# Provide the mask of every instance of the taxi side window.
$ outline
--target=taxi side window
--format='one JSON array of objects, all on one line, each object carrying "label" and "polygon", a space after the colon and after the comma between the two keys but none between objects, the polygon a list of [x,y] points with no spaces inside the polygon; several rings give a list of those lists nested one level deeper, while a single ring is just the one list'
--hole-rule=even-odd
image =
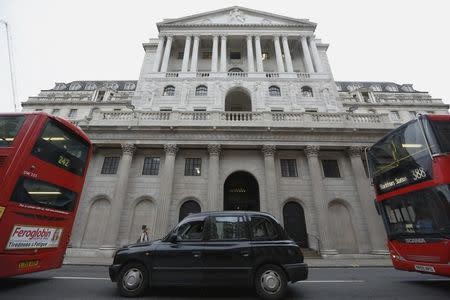
[{"label": "taxi side window", "polygon": [[179,226],[177,233],[177,240],[182,241],[199,241],[203,240],[204,231],[204,227],[205,221],[203,220],[198,220],[196,221],[188,222]]},{"label": "taxi side window", "polygon": [[251,219],[252,236],[253,240],[273,240],[277,239],[278,235],[278,234],[277,230],[272,222],[267,219],[263,217],[257,216],[252,216]]}]

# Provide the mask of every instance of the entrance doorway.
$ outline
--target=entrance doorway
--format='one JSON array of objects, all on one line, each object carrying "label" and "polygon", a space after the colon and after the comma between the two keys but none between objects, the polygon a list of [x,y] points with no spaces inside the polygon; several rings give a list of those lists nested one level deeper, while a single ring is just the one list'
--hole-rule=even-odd
[{"label": "entrance doorway", "polygon": [[235,88],[228,92],[225,99],[225,111],[245,111],[249,112],[253,110],[252,109],[251,98],[249,94],[245,89],[241,88]]},{"label": "entrance doorway", "polygon": [[306,225],[304,211],[301,205],[296,202],[290,201],[285,204],[283,208],[284,227],[289,236],[302,248],[308,248],[308,237],[306,229]]},{"label": "entrance doorway", "polygon": [[260,209],[259,186],[257,180],[250,173],[243,171],[233,172],[225,181],[224,186],[224,210],[238,210],[259,211]]}]

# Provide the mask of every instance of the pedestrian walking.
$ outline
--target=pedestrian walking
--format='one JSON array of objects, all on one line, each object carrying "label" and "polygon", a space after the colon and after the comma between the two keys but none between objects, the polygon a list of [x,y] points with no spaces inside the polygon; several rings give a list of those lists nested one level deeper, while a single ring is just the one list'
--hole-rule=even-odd
[{"label": "pedestrian walking", "polygon": [[148,230],[147,226],[146,225],[142,225],[142,232],[139,239],[138,238],[138,243],[142,243],[147,242],[149,241]]}]

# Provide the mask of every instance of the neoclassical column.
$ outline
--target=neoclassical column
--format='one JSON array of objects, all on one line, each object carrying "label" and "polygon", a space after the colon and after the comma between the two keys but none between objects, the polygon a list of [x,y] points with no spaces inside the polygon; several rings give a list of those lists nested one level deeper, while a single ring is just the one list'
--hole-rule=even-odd
[{"label": "neoclassical column", "polygon": [[165,73],[167,71],[170,55],[173,38],[172,36],[167,36],[167,40],[162,63],[161,68],[161,72]]},{"label": "neoclassical column", "polygon": [[185,46],[184,50],[182,66],[182,72],[187,72],[188,70],[189,58],[190,54],[191,42],[191,36],[186,36]]},{"label": "neoclassical column", "polygon": [[255,37],[255,46],[256,56],[257,68],[257,72],[264,72],[262,56],[261,44],[260,37],[261,36],[257,35]]},{"label": "neoclassical column", "polygon": [[220,63],[220,72],[226,72],[227,62],[227,51],[226,46],[227,40],[227,36],[221,36],[221,44]]},{"label": "neoclassical column", "polygon": [[284,67],[284,65],[282,57],[281,49],[280,45],[279,36],[275,36],[273,37],[274,43],[276,57],[277,67],[279,73],[285,72]]},{"label": "neoclassical column", "polygon": [[208,196],[207,209],[211,211],[217,211],[222,209],[220,203],[218,203],[219,197],[218,198],[219,184],[219,175],[220,165],[219,167],[220,159],[221,145],[217,144],[210,144],[207,148],[209,153],[209,157],[208,180]]},{"label": "neoclassical column", "polygon": [[361,203],[362,212],[367,222],[369,236],[369,240],[365,242],[371,245],[363,245],[373,254],[386,254],[386,236],[381,217],[377,213],[376,209],[374,206],[374,194],[373,189],[366,175],[361,157],[362,147],[350,147],[348,151],[359,199]]},{"label": "neoclassical column", "polygon": [[199,37],[197,34],[195,37],[194,35],[194,40],[192,52],[191,66],[190,69],[191,72],[197,72],[198,53],[199,45]]},{"label": "neoclassical column", "polygon": [[282,36],[283,50],[285,58],[287,71],[288,72],[292,73],[293,71],[293,66],[290,51],[287,36]]},{"label": "neoclassical column", "polygon": [[261,211],[265,210],[270,213],[274,216],[279,220],[281,220],[280,210],[279,206],[280,206],[277,189],[277,180],[275,164],[275,159],[276,145],[263,145],[262,150],[264,155],[264,159],[266,191],[266,196],[265,205],[261,207]]},{"label": "neoclassical column", "polygon": [[322,64],[318,51],[317,46],[315,42],[315,38],[314,36],[310,36],[309,38],[309,42],[312,54],[312,59],[313,57],[314,64],[316,71],[316,72],[321,73],[323,72],[323,68]]},{"label": "neoclassical column", "polygon": [[312,185],[312,193],[315,206],[317,211],[318,221],[318,228],[320,237],[320,246],[322,254],[337,254],[336,250],[332,249],[331,241],[331,237],[329,231],[328,216],[328,209],[325,195],[324,190],[323,180],[321,171],[321,167],[318,156],[319,152],[319,146],[308,145],[305,149],[305,153],[307,157],[309,171],[311,179]]},{"label": "neoclassical column", "polygon": [[219,36],[215,35],[213,37],[212,55],[211,68],[211,72],[217,72],[218,56],[218,37]]},{"label": "neoclassical column", "polygon": [[247,37],[247,50],[248,68],[248,72],[254,73],[252,72],[256,71],[254,69],[254,57],[253,52],[252,37],[253,36],[249,35]]},{"label": "neoclassical column", "polygon": [[119,165],[117,175],[117,179],[115,184],[113,197],[111,205],[111,209],[108,221],[108,225],[101,248],[106,249],[111,249],[118,246],[118,240],[121,216],[123,213],[123,206],[126,199],[126,195],[129,175],[133,156],[136,148],[134,144],[122,144],[122,151],[123,153]]},{"label": "neoclassical column", "polygon": [[302,48],[304,61],[307,73],[314,73],[314,69],[313,66],[309,49],[307,42],[306,36],[302,36],[300,37]]},{"label": "neoclassical column", "polygon": [[165,38],[164,36],[160,36],[159,39],[158,47],[157,48],[154,62],[152,71],[155,72],[159,72],[159,68],[161,63],[162,53],[164,45]]},{"label": "neoclassical column", "polygon": [[169,216],[170,208],[172,200],[173,186],[174,174],[175,160],[178,149],[177,144],[165,144],[164,147],[165,155],[165,159],[163,169],[161,176],[160,195],[157,207],[156,225],[155,232],[155,238],[160,238],[164,236],[168,232],[169,228]]}]

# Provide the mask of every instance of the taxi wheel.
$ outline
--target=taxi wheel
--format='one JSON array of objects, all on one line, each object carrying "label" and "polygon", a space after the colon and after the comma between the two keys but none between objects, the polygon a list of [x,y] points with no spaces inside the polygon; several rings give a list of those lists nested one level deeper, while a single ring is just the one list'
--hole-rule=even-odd
[{"label": "taxi wheel", "polygon": [[263,266],[258,269],[255,276],[255,288],[257,293],[261,298],[271,300],[282,299],[287,291],[287,279],[285,273],[279,266],[275,265],[268,264]]},{"label": "taxi wheel", "polygon": [[146,268],[143,264],[137,263],[129,263],[122,268],[119,274],[117,282],[118,289],[121,296],[130,297],[135,297],[140,296],[144,293],[147,288],[149,283],[149,279],[148,272]]}]

